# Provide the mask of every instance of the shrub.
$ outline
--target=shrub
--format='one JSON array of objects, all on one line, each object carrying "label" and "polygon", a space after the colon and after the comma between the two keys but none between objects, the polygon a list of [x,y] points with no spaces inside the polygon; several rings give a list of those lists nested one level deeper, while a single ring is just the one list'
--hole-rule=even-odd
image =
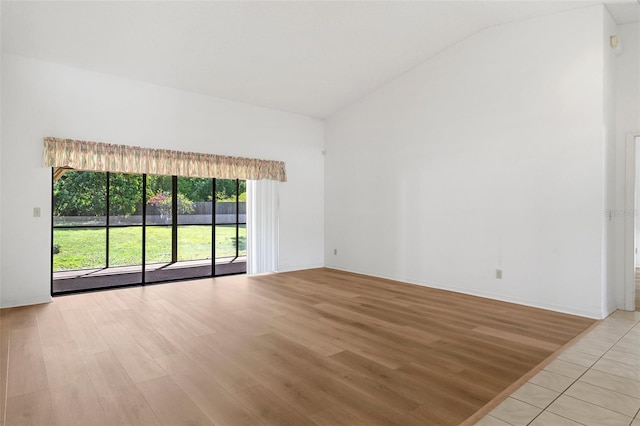
[{"label": "shrub", "polygon": [[[169,216],[171,211],[172,203],[172,196],[161,191],[152,196],[147,203],[150,205],[156,206],[163,216]],[[177,213],[182,215],[185,214],[190,214],[194,212],[194,203],[190,200],[182,193],[178,193],[177,204]]]}]

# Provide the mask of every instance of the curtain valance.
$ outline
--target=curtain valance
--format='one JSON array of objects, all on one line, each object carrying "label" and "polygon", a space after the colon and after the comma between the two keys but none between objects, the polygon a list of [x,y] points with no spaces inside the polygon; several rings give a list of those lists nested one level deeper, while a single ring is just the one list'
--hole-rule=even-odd
[{"label": "curtain valance", "polygon": [[253,180],[265,179],[286,182],[285,162],[209,154],[130,146],[47,137],[44,141],[44,166],[49,167],[87,171],[106,171],[118,173],[130,173],[164,175],[173,175],[189,177]]}]

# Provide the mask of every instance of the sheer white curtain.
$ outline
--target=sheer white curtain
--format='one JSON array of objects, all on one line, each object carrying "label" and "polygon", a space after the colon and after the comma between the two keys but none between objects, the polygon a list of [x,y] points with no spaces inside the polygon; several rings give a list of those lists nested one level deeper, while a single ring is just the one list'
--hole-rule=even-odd
[{"label": "sheer white curtain", "polygon": [[247,180],[246,186],[247,200],[247,274],[254,274],[277,271],[278,265],[278,185],[278,181],[262,179],[264,180]]}]

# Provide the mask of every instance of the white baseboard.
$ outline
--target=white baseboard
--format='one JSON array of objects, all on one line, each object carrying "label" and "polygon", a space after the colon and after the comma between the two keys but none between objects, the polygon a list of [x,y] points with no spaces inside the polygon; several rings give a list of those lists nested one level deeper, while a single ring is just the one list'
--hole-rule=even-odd
[{"label": "white baseboard", "polygon": [[3,308],[8,308],[33,305],[39,304],[50,303],[53,301],[52,296],[48,295],[46,296],[36,297],[19,299],[11,300],[3,300],[0,304],[0,308],[5,309]]},{"label": "white baseboard", "polygon": [[277,272],[290,272],[302,270],[313,269],[322,268],[326,266],[323,264],[309,264],[307,265],[279,265],[279,268]]},{"label": "white baseboard", "polygon": [[436,289],[448,291],[480,297],[542,309],[584,317],[595,319],[604,319],[602,312],[597,312],[585,311],[565,306],[546,303],[513,297],[506,297],[501,295],[484,292],[479,292],[474,290],[446,285],[441,285],[437,283],[408,279],[400,277],[387,276],[383,274],[378,274],[366,271],[327,265],[326,268],[334,269],[359,274],[422,286]]}]

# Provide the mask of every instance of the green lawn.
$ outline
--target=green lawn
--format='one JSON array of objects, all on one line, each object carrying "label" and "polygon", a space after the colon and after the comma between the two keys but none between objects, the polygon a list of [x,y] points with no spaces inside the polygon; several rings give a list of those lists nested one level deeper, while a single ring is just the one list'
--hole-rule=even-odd
[{"label": "green lawn", "polygon": [[[106,230],[102,229],[54,229],[54,239],[53,244],[59,247],[60,252],[53,256],[53,271],[99,268],[105,266]],[[110,233],[109,266],[137,265],[141,264],[142,241],[142,229],[138,227],[128,227],[124,228],[111,228]],[[178,260],[194,260],[211,258],[211,227],[206,225],[193,225],[191,226],[178,226]],[[171,261],[171,227],[147,227],[146,263],[167,262]],[[216,230],[216,258],[235,256],[235,226],[217,225]],[[243,225],[239,231],[239,255],[246,256],[246,229]]]}]

